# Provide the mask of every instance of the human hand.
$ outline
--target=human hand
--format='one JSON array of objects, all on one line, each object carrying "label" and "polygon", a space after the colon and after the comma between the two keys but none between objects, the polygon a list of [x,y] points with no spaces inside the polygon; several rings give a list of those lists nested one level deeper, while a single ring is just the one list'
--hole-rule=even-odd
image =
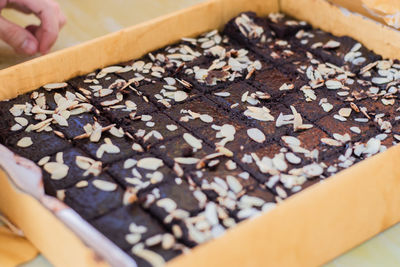
[{"label": "human hand", "polygon": [[5,19],[4,17],[0,16],[0,38],[14,48],[17,53],[29,55],[33,55],[39,52],[43,54],[48,53],[50,49],[57,39],[59,31],[66,24],[66,18],[59,6],[58,3],[53,0],[0,0],[0,10],[6,7],[15,9],[26,14],[35,14],[40,19],[41,23],[40,25],[30,25],[25,28],[19,26]]}]

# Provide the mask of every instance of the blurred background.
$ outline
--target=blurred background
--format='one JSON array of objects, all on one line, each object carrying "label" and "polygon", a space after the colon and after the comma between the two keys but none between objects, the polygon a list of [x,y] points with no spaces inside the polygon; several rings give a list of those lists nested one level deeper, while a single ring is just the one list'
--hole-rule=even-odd
[{"label": "blurred background", "polygon": [[[62,31],[52,51],[58,50],[67,47],[89,40],[156,17],[165,14],[202,2],[203,0],[114,0],[58,0],[62,8],[68,19],[68,23]],[[400,225],[397,225],[331,262],[325,267],[360,266],[364,267],[375,266],[383,266],[387,267],[396,266],[400,266]],[[21,56],[15,55],[12,49],[0,41],[0,69],[16,64],[29,59]],[[11,10],[4,10],[2,13],[3,16],[22,26],[34,23],[39,21],[32,15],[24,15]],[[25,267],[48,267],[52,265],[39,255],[36,259],[21,266]]]}]

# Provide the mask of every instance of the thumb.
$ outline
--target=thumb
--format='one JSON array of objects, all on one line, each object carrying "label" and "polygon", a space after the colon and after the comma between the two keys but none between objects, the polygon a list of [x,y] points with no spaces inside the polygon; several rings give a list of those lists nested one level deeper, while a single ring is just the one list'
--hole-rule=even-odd
[{"label": "thumb", "polygon": [[25,29],[7,20],[0,16],[0,38],[12,47],[13,47],[16,52],[21,54],[32,55],[38,52],[38,42],[32,33]]}]

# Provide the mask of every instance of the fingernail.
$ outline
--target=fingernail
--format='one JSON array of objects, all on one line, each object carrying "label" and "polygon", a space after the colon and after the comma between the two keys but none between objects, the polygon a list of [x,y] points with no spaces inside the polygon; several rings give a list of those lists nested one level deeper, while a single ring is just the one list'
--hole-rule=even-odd
[{"label": "fingernail", "polygon": [[37,46],[34,41],[30,40],[31,39],[26,39],[23,43],[21,47],[22,50],[26,53],[30,55],[32,55],[36,53],[37,51]]}]

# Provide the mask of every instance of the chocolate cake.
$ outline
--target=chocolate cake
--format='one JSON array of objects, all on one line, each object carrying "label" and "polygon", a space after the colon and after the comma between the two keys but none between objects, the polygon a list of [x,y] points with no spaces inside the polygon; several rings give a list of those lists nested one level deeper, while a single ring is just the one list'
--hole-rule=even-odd
[{"label": "chocolate cake", "polygon": [[272,14],[267,18],[258,17],[249,11],[229,21],[222,33],[215,30],[194,38],[184,38],[179,42],[147,54],[143,58],[106,67],[62,83],[48,84],[35,91],[1,103],[0,141],[14,152],[33,161],[42,168],[45,192],[63,201],[135,260],[141,267],[161,264],[201,244],[219,236],[239,222],[270,210],[290,196],[400,142],[399,103],[400,65],[397,61],[385,60],[352,38],[344,36],[338,37],[282,14]]}]

